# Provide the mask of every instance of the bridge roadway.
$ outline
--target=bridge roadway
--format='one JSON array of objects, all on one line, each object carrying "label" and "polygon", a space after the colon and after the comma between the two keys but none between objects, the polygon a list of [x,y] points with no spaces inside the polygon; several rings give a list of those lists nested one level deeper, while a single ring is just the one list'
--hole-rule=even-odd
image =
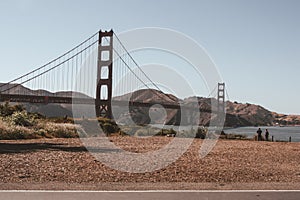
[{"label": "bridge roadway", "polygon": [[[6,102],[4,101],[13,102],[26,103],[47,104],[51,103],[62,104],[80,104],[91,105],[100,104],[100,101],[92,98],[82,98],[70,97],[48,96],[24,95],[14,94],[13,94],[0,94],[0,102]],[[114,106],[118,106],[123,107],[128,106],[128,103],[130,106],[143,107],[150,107],[156,104],[160,104],[162,106],[166,109],[181,109],[181,108],[185,110],[195,111],[195,107],[190,107],[186,105],[180,105],[179,103],[175,104],[168,103],[152,102],[142,102],[114,101],[113,99],[112,104]],[[201,108],[200,112],[207,112],[211,113],[211,109],[203,109]]]}]

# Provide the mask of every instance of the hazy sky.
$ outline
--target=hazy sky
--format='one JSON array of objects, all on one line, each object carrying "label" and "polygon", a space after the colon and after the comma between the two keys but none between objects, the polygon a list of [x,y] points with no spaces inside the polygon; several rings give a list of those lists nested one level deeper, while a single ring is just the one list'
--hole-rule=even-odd
[{"label": "hazy sky", "polygon": [[113,28],[116,33],[134,28],[149,27],[160,27],[173,29],[181,32],[191,37],[204,47],[216,64],[224,81],[226,82],[230,100],[234,101],[260,104],[268,109],[282,113],[291,113],[300,114],[300,108],[298,104],[300,97],[299,89],[300,61],[300,0],[183,0],[111,0],[107,1],[93,0],[0,0],[0,20],[1,24],[0,41],[0,52],[1,56],[0,63],[0,82],[5,82],[36,68],[70,49],[100,29],[108,29]]}]

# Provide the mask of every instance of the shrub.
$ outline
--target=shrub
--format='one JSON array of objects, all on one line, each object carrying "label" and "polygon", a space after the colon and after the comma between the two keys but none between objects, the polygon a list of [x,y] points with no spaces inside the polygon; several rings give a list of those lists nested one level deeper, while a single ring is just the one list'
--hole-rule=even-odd
[{"label": "shrub", "polygon": [[113,133],[117,133],[121,130],[120,129],[116,123],[115,121],[109,119],[103,118],[98,118],[98,121],[101,127],[105,134],[109,135]]},{"label": "shrub", "polygon": [[231,133],[230,134],[226,134],[226,139],[234,140],[237,139],[242,140],[243,139],[247,139],[246,135],[241,134],[237,134]]},{"label": "shrub", "polygon": [[[10,106],[7,102],[4,104],[0,104],[0,139],[31,139],[44,137],[49,138],[57,137],[70,138],[74,138],[79,136],[81,133],[83,138],[87,134],[77,125],[64,123],[64,124],[55,123],[51,122],[43,116],[39,114],[35,113],[29,113],[25,110],[23,106],[19,105]],[[71,122],[71,120],[64,118],[64,122]]]},{"label": "shrub", "polygon": [[31,139],[36,138],[32,130],[26,127],[21,126],[11,125],[1,120],[0,121],[0,139],[4,140],[19,139]]},{"label": "shrub", "polygon": [[44,128],[45,132],[42,132],[42,134],[44,133],[46,137],[50,137],[67,138],[74,138],[78,137],[77,130],[75,126],[76,125],[70,124],[58,124],[50,122],[51,123],[46,123]]},{"label": "shrub", "polygon": [[196,138],[205,139],[206,136],[208,131],[207,129],[203,127],[199,127],[197,130],[195,137]]},{"label": "shrub", "polygon": [[162,129],[156,134],[154,135],[157,136],[163,136],[172,135],[176,136],[177,132],[173,129],[172,128],[170,129]]},{"label": "shrub", "polygon": [[5,117],[10,116],[15,112],[21,112],[25,110],[25,108],[21,105],[17,104],[12,106],[13,105],[11,105],[7,102],[3,103],[5,104],[0,104],[0,116]]},{"label": "shrub", "polygon": [[[49,119],[37,113],[29,113],[25,110],[23,106],[17,105],[12,106],[7,103],[3,104],[0,104],[0,139],[30,139],[46,137],[47,138],[52,138],[56,137],[63,138],[87,137],[87,133],[82,129],[81,125],[75,125],[73,119],[69,118],[66,116],[62,118],[55,118]],[[116,134],[122,135],[126,135],[118,126],[113,120],[102,118],[97,118],[98,121],[103,130],[107,135]],[[98,131],[96,129],[95,133]]]},{"label": "shrub", "polygon": [[13,113],[9,119],[9,121],[15,125],[20,126],[28,127],[33,125],[34,123],[34,119],[30,117],[26,111],[17,111]]},{"label": "shrub", "polygon": [[69,117],[67,115],[63,117],[56,117],[48,118],[48,122],[49,121],[56,123],[67,123],[74,124],[74,119]]}]

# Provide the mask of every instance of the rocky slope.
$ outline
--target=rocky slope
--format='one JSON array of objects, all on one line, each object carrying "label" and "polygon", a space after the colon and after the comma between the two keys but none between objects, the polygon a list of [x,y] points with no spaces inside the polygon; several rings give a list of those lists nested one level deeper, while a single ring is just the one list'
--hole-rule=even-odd
[{"label": "rocky slope", "polygon": [[[217,100],[213,98],[191,97],[181,100],[170,94],[166,96],[158,91],[154,90],[150,92],[149,90],[140,90],[137,95],[135,93],[117,97],[116,100],[128,100],[130,96],[133,96],[132,100],[140,102],[159,102],[180,103],[180,105],[202,110],[199,117],[194,116],[190,117],[191,112],[185,112],[181,113],[175,110],[169,109],[165,109],[167,117],[165,119],[163,113],[158,107],[150,109],[139,107],[141,108],[132,107],[130,110],[130,114],[119,114],[115,116],[120,122],[126,122],[130,115],[135,123],[151,123],[152,120],[155,123],[161,123],[165,122],[168,124],[182,124],[189,123],[209,126],[210,120],[215,117],[211,115],[211,111],[215,111],[216,109]],[[286,125],[300,125],[300,115],[289,115],[279,114],[275,112],[272,112],[259,105],[226,101],[226,119],[224,125],[228,127],[245,126],[263,126]],[[155,109],[155,112],[160,113],[157,118],[153,118],[153,109]],[[191,118],[189,122],[187,122],[187,118]],[[209,111],[205,113],[203,110]],[[194,121],[198,118],[198,122]],[[158,95],[160,98],[156,99]]]}]

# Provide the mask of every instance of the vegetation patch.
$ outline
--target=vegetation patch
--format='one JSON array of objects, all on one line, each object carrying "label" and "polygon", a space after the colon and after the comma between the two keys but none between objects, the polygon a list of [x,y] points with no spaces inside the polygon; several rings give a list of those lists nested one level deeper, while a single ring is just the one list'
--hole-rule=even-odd
[{"label": "vegetation patch", "polygon": [[29,139],[46,138],[74,138],[79,137],[79,134],[81,134],[79,126],[68,122],[64,123],[55,123],[53,119],[50,120],[40,114],[32,113],[27,112],[22,105],[10,105],[6,102],[5,104],[0,105],[0,139],[3,140]]},{"label": "vegetation patch", "polygon": [[[172,129],[163,129],[147,125],[119,125],[113,120],[105,118],[89,119],[76,119],[76,123],[74,123],[74,119],[68,117],[46,118],[46,117],[36,113],[28,113],[22,105],[11,105],[7,102],[0,105],[0,140],[32,139],[45,138],[67,138],[88,137],[97,136],[104,132],[106,136],[133,136],[140,137],[163,136],[171,137],[194,138],[198,138],[203,139],[207,137],[208,133],[208,129],[204,127],[191,128],[190,130],[178,131]],[[245,135],[230,134],[220,133],[220,139],[247,139]],[[100,125],[93,130],[83,130],[82,126],[92,128],[96,125]]]}]

